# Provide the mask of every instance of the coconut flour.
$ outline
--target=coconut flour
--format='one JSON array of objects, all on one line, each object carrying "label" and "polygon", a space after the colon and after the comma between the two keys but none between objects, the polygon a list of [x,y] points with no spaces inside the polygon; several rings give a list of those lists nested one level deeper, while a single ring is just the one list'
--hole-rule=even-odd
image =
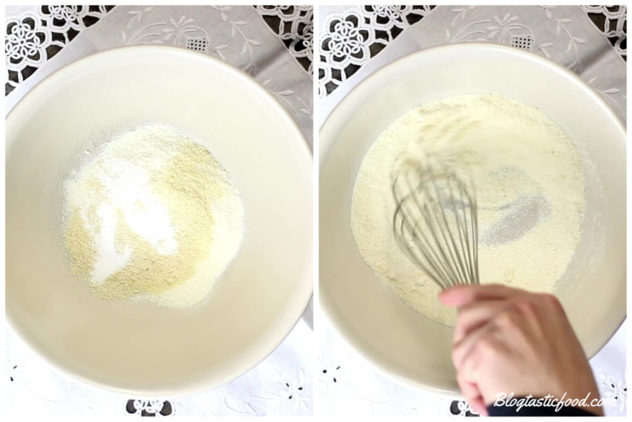
[{"label": "coconut flour", "polygon": [[207,149],[172,128],[160,124],[138,128],[118,135],[105,144],[99,153],[85,163],[65,181],[64,238],[73,273],[86,281],[97,296],[109,299],[129,299],[149,301],[163,306],[180,308],[195,304],[205,297],[238,250],[243,234],[243,207],[239,196],[227,173]]},{"label": "coconut flour", "polygon": [[369,265],[408,306],[442,324],[454,325],[456,312],[438,302],[439,287],[416,267],[398,247],[392,233],[392,219],[395,206],[391,191],[392,171],[396,160],[404,154],[433,157],[470,177],[475,185],[479,212],[479,263],[481,282],[506,284],[534,291],[553,292],[556,284],[567,268],[580,238],[584,207],[584,173],[579,153],[563,131],[537,109],[497,94],[456,96],[413,109],[388,127],[366,153],[356,179],[352,202],[351,224],[356,243],[363,258]]}]

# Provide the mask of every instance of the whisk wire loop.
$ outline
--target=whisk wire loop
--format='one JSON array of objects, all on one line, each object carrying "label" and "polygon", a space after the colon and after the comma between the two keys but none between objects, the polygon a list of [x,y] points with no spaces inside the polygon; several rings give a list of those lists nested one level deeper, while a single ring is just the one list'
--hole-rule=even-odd
[{"label": "whisk wire loop", "polygon": [[415,161],[407,160],[393,172],[392,192],[397,206],[393,218],[393,231],[395,240],[400,248],[412,261],[419,268],[443,289],[456,285],[479,283],[478,258],[478,219],[474,187],[466,182],[448,167],[424,165]]},{"label": "whisk wire loop", "polygon": [[[422,218],[427,223],[429,217],[424,212],[424,207],[417,202],[411,205],[409,201],[399,201],[397,207],[394,219],[394,232],[402,235],[394,237],[402,250],[408,255],[410,259],[438,284],[443,284],[442,280],[450,278],[449,269],[444,267],[445,257],[442,258],[439,254],[443,254],[443,251],[429,248],[433,241],[427,238],[435,235],[431,232],[417,230]],[[393,188],[395,196],[399,197],[398,185],[395,181]],[[421,251],[425,251],[428,256],[424,256]],[[419,212],[419,217],[414,214]],[[417,217],[411,219],[411,215]],[[406,181],[410,184],[410,179]],[[417,201],[414,197],[412,201]]]}]

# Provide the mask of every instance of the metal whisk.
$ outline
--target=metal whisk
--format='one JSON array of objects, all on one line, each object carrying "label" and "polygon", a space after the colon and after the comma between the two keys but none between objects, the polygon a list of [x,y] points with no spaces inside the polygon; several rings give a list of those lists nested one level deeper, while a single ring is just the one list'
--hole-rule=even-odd
[{"label": "metal whisk", "polygon": [[478,233],[477,206],[474,188],[446,165],[428,165],[412,159],[408,159],[400,162],[393,172],[392,189],[396,204],[396,208],[393,218],[393,234],[400,248],[412,261],[419,268],[443,289],[462,284],[479,284],[478,257]]}]

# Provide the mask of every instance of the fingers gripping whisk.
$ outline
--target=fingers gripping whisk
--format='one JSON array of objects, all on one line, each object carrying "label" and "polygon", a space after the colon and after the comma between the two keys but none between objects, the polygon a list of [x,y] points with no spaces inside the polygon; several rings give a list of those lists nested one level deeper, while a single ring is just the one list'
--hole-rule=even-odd
[{"label": "fingers gripping whisk", "polygon": [[473,187],[448,167],[424,165],[416,161],[408,160],[396,168],[393,174],[392,191],[396,204],[393,220],[393,233],[399,247],[412,261],[418,267],[443,289],[462,284],[479,284],[478,257],[478,227],[476,198]]}]

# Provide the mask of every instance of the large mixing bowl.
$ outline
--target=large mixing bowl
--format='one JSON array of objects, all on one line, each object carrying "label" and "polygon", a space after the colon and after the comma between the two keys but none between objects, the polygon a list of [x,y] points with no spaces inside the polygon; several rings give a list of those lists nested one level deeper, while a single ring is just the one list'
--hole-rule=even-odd
[{"label": "large mixing bowl", "polygon": [[[591,357],[605,344],[625,318],[626,309],[625,212],[625,131],[618,119],[600,97],[572,73],[541,57],[512,48],[479,44],[469,44],[433,48],[410,55],[379,70],[357,86],[333,111],[320,131],[321,160],[320,183],[320,302],[335,326],[357,350],[385,372],[398,378],[428,388],[449,392],[457,389],[450,351],[452,328],[441,325],[415,312],[398,299],[361,258],[353,238],[350,223],[351,200],[355,179],[364,155],[381,132],[399,117],[418,105],[457,94],[496,92],[539,108],[563,129],[592,163],[586,163],[586,211],[581,240],[566,273],[558,283],[557,295],[562,302],[587,354]],[[531,265],[546,265],[546,262],[535,262]]]},{"label": "large mixing bowl", "polygon": [[[219,61],[198,53],[167,47],[134,47],[106,51],[72,63],[38,85],[13,109],[7,119],[6,174],[6,312],[17,333],[60,370],[96,384],[130,392],[174,394],[211,387],[227,381],[249,369],[272,351],[291,330],[306,306],[312,290],[312,183],[311,158],[301,133],[282,107],[250,77]],[[61,238],[61,182],[89,141],[107,141],[113,134],[150,122],[165,123],[203,142],[228,171],[242,197],[245,211],[245,235],[238,255],[202,305],[187,311],[162,308],[147,304],[117,303],[96,298],[80,281],[71,277]]]}]

